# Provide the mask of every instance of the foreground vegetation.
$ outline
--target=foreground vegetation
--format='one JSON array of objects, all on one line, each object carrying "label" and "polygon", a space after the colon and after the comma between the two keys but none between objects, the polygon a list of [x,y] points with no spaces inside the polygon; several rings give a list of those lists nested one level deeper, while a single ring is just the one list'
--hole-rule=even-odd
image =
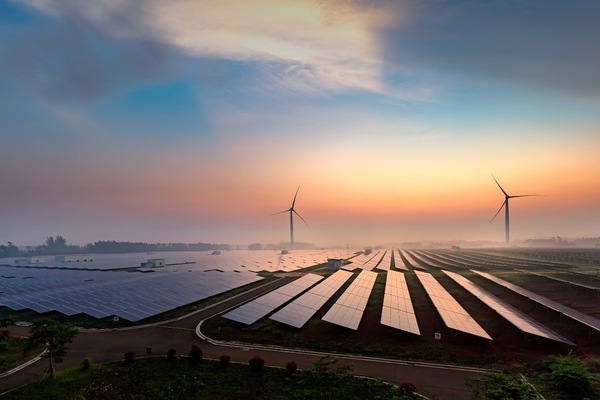
[{"label": "foreground vegetation", "polygon": [[540,399],[555,400],[600,399],[599,377],[598,370],[595,374],[591,371],[598,369],[593,364],[571,355],[566,356],[549,356],[525,374],[517,373],[512,374],[490,373],[480,379],[473,380],[470,384],[473,390],[472,400],[536,400]]},{"label": "foreground vegetation", "polygon": [[25,354],[24,350],[28,343],[26,338],[10,336],[6,333],[0,333],[0,373],[6,372],[28,361],[38,355],[44,350],[45,346],[41,345],[30,348],[29,354]]},{"label": "foreground vegetation", "polygon": [[323,360],[310,369],[296,371],[295,364],[290,362],[283,368],[265,368],[259,357],[253,357],[248,364],[230,364],[228,356],[222,356],[220,361],[206,361],[196,356],[184,357],[169,356],[138,359],[127,353],[125,362],[94,365],[87,360],[80,368],[58,373],[56,380],[44,379],[7,394],[4,398],[29,400],[42,399],[108,399],[112,400],[127,399],[284,399],[395,399],[416,399],[413,386],[407,383],[400,388],[378,380],[357,378],[347,374],[347,368],[334,369],[334,360]]}]

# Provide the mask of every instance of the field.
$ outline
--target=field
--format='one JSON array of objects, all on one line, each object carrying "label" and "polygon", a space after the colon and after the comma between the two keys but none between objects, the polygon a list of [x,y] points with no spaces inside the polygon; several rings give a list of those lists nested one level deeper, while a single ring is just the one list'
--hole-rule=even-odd
[{"label": "field", "polygon": [[[600,303],[599,292],[543,277],[524,273],[516,270],[528,270],[558,276],[562,279],[600,286],[593,273],[594,269],[588,264],[581,264],[532,259],[508,252],[474,251],[449,252],[429,251],[412,252],[421,269],[427,269],[478,322],[494,340],[487,340],[446,328],[436,309],[413,272],[404,272],[421,332],[420,337],[379,324],[385,284],[385,271],[379,274],[359,328],[355,331],[322,321],[322,317],[350,283],[346,283],[303,328],[298,329],[264,318],[250,327],[218,316],[203,323],[203,332],[214,339],[270,344],[335,352],[347,352],[388,357],[453,363],[518,369],[529,363],[538,361],[551,354],[576,354],[592,359],[600,358],[600,333],[473,273],[470,269],[482,270],[596,318],[600,318]],[[546,339],[524,334],[440,271],[441,267],[459,273],[489,292],[575,343],[575,347]],[[441,340],[434,339],[435,333],[441,333]]]}]

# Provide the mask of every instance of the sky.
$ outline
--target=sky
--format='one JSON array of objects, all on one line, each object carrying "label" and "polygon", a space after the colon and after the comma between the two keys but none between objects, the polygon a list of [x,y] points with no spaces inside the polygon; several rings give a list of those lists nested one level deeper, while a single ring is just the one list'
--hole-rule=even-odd
[{"label": "sky", "polygon": [[600,236],[600,23],[600,3],[588,0],[380,0],[168,0],[7,0],[0,3],[0,244],[41,245],[48,236],[62,235],[69,243],[80,245],[101,240],[240,244],[289,242],[289,215],[275,213],[289,209],[298,187],[295,209],[309,224],[295,218],[294,240],[325,246],[352,244],[357,246],[414,241],[504,241],[504,214],[489,222],[505,200],[492,175],[509,195],[541,194],[510,200],[511,238],[516,242],[531,238]]}]

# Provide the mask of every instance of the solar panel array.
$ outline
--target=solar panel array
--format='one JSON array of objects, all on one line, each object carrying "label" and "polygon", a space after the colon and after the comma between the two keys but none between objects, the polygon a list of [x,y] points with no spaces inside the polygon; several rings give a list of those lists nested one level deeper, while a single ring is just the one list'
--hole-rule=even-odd
[{"label": "solar panel array", "polygon": [[0,304],[16,311],[28,309],[41,313],[56,311],[68,315],[84,313],[97,318],[116,316],[135,322],[206,298],[263,279],[254,273],[212,270],[212,271],[160,269],[152,273],[133,273],[106,271],[62,270],[9,267],[2,267],[0,271]]},{"label": "solar panel array", "polygon": [[365,309],[374,284],[378,274],[367,270],[363,270],[350,285],[323,317],[323,320],[329,322],[355,330],[357,330],[363,315]]},{"label": "solar panel array", "polygon": [[250,325],[262,318],[274,310],[292,299],[321,280],[323,277],[315,274],[309,273],[284,286],[246,303],[223,315],[224,318]]},{"label": "solar panel array", "polygon": [[420,332],[405,277],[403,273],[397,271],[389,270],[387,274],[381,320],[381,324],[418,335],[420,335]]},{"label": "solar panel array", "polygon": [[274,320],[297,328],[301,328],[329,299],[353,274],[349,271],[339,270],[326,279],[275,313],[269,318]]},{"label": "solar panel array", "polygon": [[532,300],[577,321],[595,330],[600,331],[600,320],[559,303],[530,291],[487,273],[474,270],[471,270],[475,273]]},{"label": "solar panel array", "polygon": [[395,256],[394,259],[394,265],[396,269],[405,270],[405,271],[409,271],[409,269],[405,264],[401,256],[401,250],[398,249],[397,252],[398,252],[398,256]]},{"label": "solar panel array", "polygon": [[401,250],[402,253],[408,262],[413,268],[427,271],[428,269],[415,257],[408,251],[406,250]]},{"label": "solar panel array", "polygon": [[480,300],[489,307],[495,311],[520,330],[526,333],[546,338],[574,346],[575,344],[532,318],[476,285],[465,277],[456,273],[443,270],[444,273]]},{"label": "solar panel array", "polygon": [[363,253],[351,259],[351,263],[346,265],[341,268],[348,271],[353,271],[357,269],[361,269],[372,270],[382,258],[380,251],[375,251],[377,252],[367,254]]},{"label": "solar panel array", "polygon": [[390,270],[391,266],[392,258],[392,251],[386,251],[386,252],[380,262],[376,267],[377,269],[386,271]]},{"label": "solar panel array", "polygon": [[551,275],[526,270],[516,269],[517,271],[533,275],[542,277],[560,282],[565,283],[587,289],[596,291],[600,291],[600,287],[586,284],[565,279],[561,278]]},{"label": "solar panel array", "polygon": [[475,320],[443,287],[431,274],[419,271],[415,271],[415,273],[431,299],[447,327],[459,331],[491,340],[492,339],[487,333]]},{"label": "solar panel array", "polygon": [[92,254],[93,262],[65,262],[57,261],[54,256],[45,256],[42,263],[23,263],[21,258],[0,258],[0,264],[39,267],[59,269],[108,270],[116,269],[137,268],[143,263],[152,258],[160,258],[165,259],[167,264],[175,264],[192,263],[197,269],[246,270],[254,272],[266,271],[273,272],[281,271],[289,272],[327,262],[328,250],[294,250],[282,255],[280,251],[268,250],[253,251],[248,250],[223,251],[218,255],[202,251],[182,251],[120,254]]}]

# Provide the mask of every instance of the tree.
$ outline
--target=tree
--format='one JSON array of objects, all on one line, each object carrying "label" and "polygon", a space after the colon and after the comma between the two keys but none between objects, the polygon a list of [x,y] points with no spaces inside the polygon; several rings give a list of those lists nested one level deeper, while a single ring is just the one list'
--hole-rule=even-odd
[{"label": "tree", "polygon": [[7,246],[3,245],[0,245],[0,257],[16,257],[19,255],[19,251],[18,247],[13,244],[11,241],[7,242]]},{"label": "tree", "polygon": [[66,325],[54,320],[44,318],[33,321],[30,330],[30,336],[25,348],[26,353],[38,344],[44,344],[48,347],[45,355],[49,360],[49,366],[45,373],[50,373],[52,379],[55,379],[55,363],[59,363],[63,361],[63,357],[67,354],[67,345],[73,341],[77,333],[77,329],[69,325]]},{"label": "tree", "polygon": [[50,252],[58,252],[65,251],[67,248],[67,242],[65,238],[60,235],[56,235],[56,237],[47,237],[45,245],[46,249]]}]

